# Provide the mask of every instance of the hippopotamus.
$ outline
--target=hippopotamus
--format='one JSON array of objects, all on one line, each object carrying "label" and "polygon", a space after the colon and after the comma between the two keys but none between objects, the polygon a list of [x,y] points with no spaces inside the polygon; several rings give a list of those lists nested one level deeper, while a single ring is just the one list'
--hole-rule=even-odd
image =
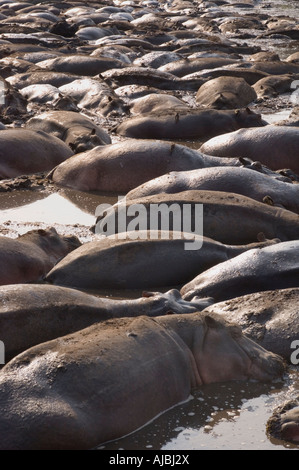
[{"label": "hippopotamus", "polygon": [[74,289],[44,284],[15,284],[0,286],[0,320],[1,340],[5,345],[5,361],[7,362],[20,353],[33,346],[74,332],[96,323],[112,318],[125,317],[136,317],[140,315],[145,315],[151,317],[173,314],[192,313],[203,310],[212,303],[213,299],[194,299],[190,302],[183,300],[178,290],[172,289],[164,293],[143,291],[142,296],[132,299],[115,299],[96,296]]},{"label": "hippopotamus", "polygon": [[0,396],[1,408],[0,429],[1,435],[0,448],[4,450],[84,450],[93,449],[102,443],[116,439],[128,434],[143,426],[171,407],[188,400],[192,391],[205,384],[238,380],[244,381],[253,379],[263,382],[270,382],[281,377],[285,370],[285,365],[280,357],[264,349],[242,334],[239,328],[214,315],[204,315],[197,313],[152,318],[143,315],[133,319],[127,318],[115,319],[95,324],[71,334],[37,345],[16,356],[3,367],[0,373]]},{"label": "hippopotamus", "polygon": [[5,236],[0,236],[0,254],[1,258],[0,279],[0,285],[39,281],[54,266],[56,262],[81,245],[80,241],[74,236],[60,236],[54,228],[33,230],[21,235],[16,240]]},{"label": "hippopotamus", "polygon": [[27,113],[27,101],[16,88],[10,85],[7,81],[2,79],[0,82],[1,88],[1,94],[2,94],[0,102],[0,110],[2,118],[10,122],[14,117],[19,118]]},{"label": "hippopotamus", "polygon": [[61,57],[57,57],[52,59],[48,59],[44,61],[37,63],[37,66],[44,68],[48,70],[55,71],[62,73],[68,73],[77,75],[88,76],[94,76],[101,73],[114,68],[121,68],[127,65],[119,60],[106,57],[98,58],[100,57],[93,57],[77,54],[79,55],[69,55]]},{"label": "hippopotamus", "polygon": [[206,156],[197,151],[182,145],[160,141],[127,139],[127,140],[109,145],[101,146],[75,156],[65,165],[58,165],[49,175],[55,184],[83,191],[119,192],[117,194],[124,194],[147,181],[170,171],[183,171],[200,168],[221,165],[242,165],[239,159],[226,159],[210,156]]},{"label": "hippopotamus", "polygon": [[11,76],[6,79],[11,85],[18,89],[21,89],[34,84],[49,84],[58,88],[59,87],[75,80],[76,79],[80,79],[81,77],[76,75],[59,72],[49,71],[40,69],[33,72],[29,72],[19,73]]},{"label": "hippopotamus", "polygon": [[[281,178],[278,174],[266,175],[257,171],[250,171],[250,167],[236,167],[216,166],[214,167],[197,169],[186,171],[173,171],[146,182],[130,191],[126,195],[126,199],[130,200],[162,193],[172,194],[184,191],[196,190],[207,191],[218,191],[229,192],[245,196],[260,202],[264,202],[274,206],[282,207],[288,210],[299,214],[299,186]],[[256,162],[255,169],[258,169],[258,162]]]},{"label": "hippopotamus", "polygon": [[85,78],[83,79],[75,80],[70,83],[59,87],[59,91],[65,96],[74,100],[77,104],[79,109],[85,110],[83,109],[91,110],[100,114],[105,117],[113,116],[119,114],[124,114],[127,110],[127,108],[122,101],[106,83],[98,78]]},{"label": "hippopotamus", "polygon": [[189,107],[185,102],[174,96],[166,94],[158,93],[151,93],[151,94],[138,98],[132,101],[130,105],[130,112],[134,115],[152,113],[160,112],[163,110],[167,109],[171,112],[174,108],[176,111],[185,110]]},{"label": "hippopotamus", "polygon": [[248,84],[242,77],[228,77],[222,76],[214,79],[209,80],[202,85],[197,92],[196,97],[196,104],[201,107],[219,109],[234,109],[246,106],[253,102],[258,97],[253,87]]},{"label": "hippopotamus", "polygon": [[[168,226],[170,230],[194,231],[194,223],[188,227],[184,220],[187,206],[193,220],[196,216],[196,206],[203,205],[203,235],[225,244],[246,244],[256,242],[261,232],[265,238],[270,239],[278,238],[282,241],[299,239],[299,216],[289,211],[258,202],[248,197],[229,192],[219,191],[192,190],[171,194],[163,193],[134,199],[124,199],[115,204],[100,214],[96,221],[95,233],[101,233],[106,224],[113,224],[116,233],[127,230],[131,226],[141,207],[145,214],[144,229],[150,230],[153,219],[153,214],[151,210],[154,206],[161,214],[161,218],[157,218],[158,229]],[[121,213],[124,217],[125,223],[120,225]]]},{"label": "hippopotamus", "polygon": [[289,400],[287,400],[283,403],[275,408],[272,415],[269,419],[267,423],[266,430],[267,436],[271,439],[277,439],[285,441],[291,443],[299,445],[299,397]]},{"label": "hippopotamus", "polygon": [[151,67],[141,67],[127,66],[121,69],[116,68],[102,72],[99,77],[106,81],[107,84],[111,86],[135,85],[152,86],[160,90],[175,90],[196,91],[202,85],[203,81],[201,78],[187,80],[176,77],[170,73],[160,71]]},{"label": "hippopotamus", "polygon": [[189,110],[171,113],[169,112],[153,114],[142,116],[135,116],[125,120],[115,128],[115,132],[119,135],[126,137],[148,139],[168,139],[173,140],[200,139],[204,140],[245,127],[258,127],[266,125],[260,115],[248,109],[241,110],[187,109]]},{"label": "hippopotamus", "polygon": [[40,104],[52,103],[59,98],[60,92],[58,88],[51,85],[45,84],[41,85],[35,84],[36,85],[31,85],[20,90],[20,93],[26,100]]},{"label": "hippopotamus", "polygon": [[81,113],[70,111],[59,111],[49,111],[37,116],[30,118],[26,125],[26,128],[34,130],[41,130],[60,139],[71,148],[74,153],[80,153],[98,146],[106,145],[111,143],[111,139],[107,132]]},{"label": "hippopotamus", "polygon": [[191,59],[187,58],[183,58],[176,61],[173,61],[158,68],[159,71],[170,73],[178,77],[183,77],[189,74],[203,70],[207,70],[229,65],[236,63],[236,59],[227,57],[228,58],[218,57],[200,57]]},{"label": "hippopotamus", "polygon": [[50,171],[57,165],[72,156],[73,152],[69,146],[53,135],[49,135],[45,132],[31,129],[17,128],[8,128],[0,131],[0,179],[11,178],[22,175]]},{"label": "hippopotamus", "polygon": [[292,363],[292,356],[295,350],[292,348],[293,342],[298,341],[299,321],[298,310],[299,292],[299,288],[293,288],[279,289],[252,293],[218,303],[213,303],[205,309],[206,314],[213,312],[224,316],[226,320],[234,322],[242,328],[243,333],[266,349],[279,355],[284,358],[287,363]]},{"label": "hippopotamus", "polygon": [[219,302],[255,292],[259,292],[276,289],[283,289],[293,287],[299,287],[299,240],[278,243],[274,245],[251,250],[243,253],[213,267],[201,273],[190,282],[184,285],[180,291],[185,300],[190,300],[193,296],[214,298],[215,302]]},{"label": "hippopotamus", "polygon": [[176,53],[167,51],[163,51],[156,50],[158,51],[152,51],[143,55],[140,58],[139,56],[135,58],[133,63],[138,66],[149,67],[157,69],[162,66],[171,62],[178,60],[182,58],[182,56]]},{"label": "hippopotamus", "polygon": [[259,80],[263,78],[268,76],[268,73],[260,70],[254,65],[254,67],[251,63],[247,62],[246,63],[236,64],[235,68],[231,65],[216,68],[197,72],[184,76],[181,80],[197,80],[201,79],[203,82],[224,76],[232,78],[242,78],[251,86],[255,84]]},{"label": "hippopotamus", "polygon": [[270,76],[263,78],[255,83],[252,87],[255,91],[257,96],[260,100],[278,96],[279,94],[286,93],[291,91],[291,84],[293,83],[294,79],[291,74],[286,74],[284,75],[276,75]]},{"label": "hippopotamus", "polygon": [[174,232],[166,230],[152,232],[144,230],[130,231],[117,235],[110,235],[104,238],[95,239],[84,244],[73,252],[66,256],[45,276],[44,281],[52,284],[64,286],[98,290],[107,288],[112,289],[144,289],[181,285],[194,277],[198,273],[254,247],[266,246],[273,243],[277,243],[277,240],[268,240],[242,245],[226,245],[195,233]]},{"label": "hippopotamus", "polygon": [[201,152],[215,156],[229,157],[240,156],[257,159],[262,163],[274,170],[289,168],[298,174],[299,172],[298,150],[299,142],[299,131],[296,127],[269,125],[262,128],[248,129],[241,129],[215,137],[205,142],[200,148]]}]

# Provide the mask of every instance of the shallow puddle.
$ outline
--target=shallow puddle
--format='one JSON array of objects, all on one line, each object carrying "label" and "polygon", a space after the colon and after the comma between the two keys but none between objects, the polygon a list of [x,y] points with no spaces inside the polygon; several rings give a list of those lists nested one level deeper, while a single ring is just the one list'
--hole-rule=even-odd
[{"label": "shallow puddle", "polygon": [[63,189],[56,193],[21,191],[16,191],[8,193],[0,193],[0,224],[9,220],[17,222],[39,222],[51,224],[55,223],[60,224],[77,224],[91,226],[95,221],[95,211],[97,206],[102,203],[106,203],[113,204],[117,201],[117,197],[95,195],[72,190],[67,190]]},{"label": "shallow puddle", "polygon": [[296,445],[268,437],[266,433],[266,423],[271,416],[274,408],[285,400],[291,399],[297,396],[299,391],[299,372],[294,366],[284,381],[268,385],[255,382],[231,382],[207,385],[203,386],[191,395],[188,401],[162,414],[146,426],[132,434],[124,438],[98,447],[98,449],[113,450],[162,450],[166,451],[183,450],[275,450],[298,449]]}]

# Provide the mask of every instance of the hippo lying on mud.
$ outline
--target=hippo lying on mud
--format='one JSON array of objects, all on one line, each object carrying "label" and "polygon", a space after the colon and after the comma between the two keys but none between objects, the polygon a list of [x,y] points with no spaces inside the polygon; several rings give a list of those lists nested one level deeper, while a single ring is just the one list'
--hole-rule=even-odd
[{"label": "hippo lying on mud", "polygon": [[251,168],[239,167],[214,166],[209,168],[203,168],[186,171],[174,171],[151,180],[137,187],[126,194],[126,200],[134,199],[161,193],[177,193],[190,190],[213,191],[220,191],[238,194],[251,198],[260,202],[264,202],[266,196],[268,202],[275,206],[282,207],[299,214],[299,185],[284,181],[276,174],[270,177],[257,171],[247,171]]},{"label": "hippo lying on mud", "polygon": [[253,379],[268,382],[282,376],[285,367],[281,358],[267,351],[243,335],[240,329],[213,315],[193,314],[151,318],[143,316],[134,319],[114,319],[100,324],[96,324],[80,331],[34,347],[15,357],[0,372],[0,400],[1,406],[0,429],[1,434],[0,449],[5,450],[69,450],[91,449],[104,442],[116,439],[132,432],[150,421],[162,412],[188,399],[192,390],[204,384],[225,381]]},{"label": "hippo lying on mud", "polygon": [[[56,185],[84,191],[94,191],[113,192],[119,194],[124,194],[148,181],[172,171],[184,171],[221,166],[238,167],[243,167],[274,176],[274,172],[261,165],[245,159],[208,156],[186,146],[159,140],[127,139],[124,141],[108,145],[99,146],[91,150],[76,155],[63,164],[57,166],[49,175]],[[276,174],[276,178],[285,179]]]},{"label": "hippo lying on mud", "polygon": [[[170,230],[188,231],[193,232],[195,223],[186,228],[184,217],[187,206],[190,210],[191,220],[195,220],[198,207],[202,205],[203,211],[203,217],[202,232],[204,236],[225,244],[233,245],[253,243],[257,241],[261,233],[268,239],[278,238],[282,241],[299,239],[299,216],[285,209],[274,207],[231,192],[217,191],[198,191],[194,190],[170,194],[162,193],[130,200],[120,201],[107,210],[104,215],[100,215],[97,220],[94,229],[96,233],[101,233],[101,227],[109,223],[115,225],[115,233],[128,230],[134,221],[139,210],[145,225],[144,229],[149,230],[153,221],[151,208],[155,207],[161,211],[161,219],[157,219],[157,228],[160,230],[168,224]],[[119,224],[119,220],[124,220],[125,224]]]},{"label": "hippo lying on mud", "polygon": [[267,423],[267,434],[270,438],[283,440],[299,445],[299,397],[296,399],[287,401],[281,405],[276,408]]},{"label": "hippo lying on mud", "polygon": [[55,166],[61,163],[74,154],[69,146],[56,137],[48,134],[42,131],[16,128],[12,129],[1,130],[0,137],[0,179],[11,178],[22,175],[48,171],[52,170]]},{"label": "hippo lying on mud", "polygon": [[287,241],[263,248],[250,250],[227,261],[219,264],[200,274],[190,282],[183,286],[180,291],[184,299],[189,300],[194,296],[205,297],[213,297],[216,302],[227,300],[247,294],[257,292],[276,289],[283,289],[293,287],[299,287],[299,240]]},{"label": "hippo lying on mud", "polygon": [[70,147],[74,153],[84,152],[100,145],[104,145],[112,143],[110,137],[105,130],[98,126],[85,116],[77,112],[69,111],[50,111],[35,117],[31,118],[28,122],[26,126],[28,129],[39,130],[43,131],[60,139]]},{"label": "hippo lying on mud", "polygon": [[195,110],[186,110],[186,112],[151,114],[133,117],[122,122],[115,130],[118,135],[132,138],[155,139],[172,139],[176,140],[185,139],[201,139],[205,140],[221,134],[231,132],[241,128],[264,126],[266,123],[261,119],[261,115],[256,114],[247,108],[244,110],[215,110],[211,109]]},{"label": "hippo lying on mud", "polygon": [[0,285],[9,284],[13,284],[38,281],[50,271],[57,261],[81,245],[80,241],[74,236],[60,236],[54,228],[50,228],[46,230],[41,229],[29,231],[15,239],[3,236],[0,237],[0,256],[1,260],[0,269]]},{"label": "hippo lying on mud", "polygon": [[188,233],[165,231],[159,231],[155,234],[142,230],[138,232],[128,232],[124,234],[108,236],[85,243],[73,252],[63,258],[43,279],[47,282],[57,285],[87,289],[136,289],[177,286],[189,281],[197,274],[216,264],[256,247],[266,246],[273,243],[277,243],[277,240],[264,241],[245,245],[226,245],[200,235]]},{"label": "hippo lying on mud", "polygon": [[293,342],[298,340],[299,324],[298,306],[299,300],[299,287],[295,288],[270,290],[261,292],[257,292],[245,295],[221,302],[213,304],[206,309],[204,313],[209,313],[213,312],[219,315],[223,315],[226,320],[234,322],[242,328],[243,333],[266,349],[281,356],[287,361],[292,363],[292,356],[294,353],[294,346]]},{"label": "hippo lying on mud", "polygon": [[200,148],[201,152],[215,156],[229,157],[240,156],[258,160],[265,165],[274,170],[289,168],[297,174],[299,174],[299,161],[298,157],[299,139],[299,129],[296,127],[269,125],[265,127],[257,129],[242,129],[224,134],[213,138],[204,143]]},{"label": "hippo lying on mud", "polygon": [[6,362],[18,354],[33,346],[85,328],[91,324],[118,317],[132,317],[141,315],[152,316],[160,316],[168,314],[194,313],[202,310],[212,303],[213,299],[194,299],[190,302],[183,300],[178,290],[172,289],[165,293],[153,292],[144,292],[142,297],[134,299],[128,299],[122,300],[97,297],[77,290],[57,286],[34,284],[19,284],[15,285],[0,286],[0,322],[1,340],[5,345],[5,358]]}]

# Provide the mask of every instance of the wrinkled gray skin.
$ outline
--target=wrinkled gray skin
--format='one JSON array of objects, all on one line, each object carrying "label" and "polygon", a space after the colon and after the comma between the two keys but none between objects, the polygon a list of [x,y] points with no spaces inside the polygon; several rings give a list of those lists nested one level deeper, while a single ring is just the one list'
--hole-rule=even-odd
[{"label": "wrinkled gray skin", "polygon": [[217,265],[200,274],[191,281],[183,286],[180,291],[185,300],[191,300],[194,296],[203,297],[213,297],[216,302],[227,300],[247,294],[256,292],[260,292],[273,289],[283,289],[293,287],[299,287],[299,240],[279,243],[275,245],[257,249],[250,250],[223,263]]},{"label": "wrinkled gray skin", "polygon": [[164,141],[126,139],[125,141],[96,148],[75,156],[64,165],[58,165],[50,175],[55,184],[83,191],[93,191],[114,192],[120,195],[129,191],[150,180],[172,171],[183,171],[218,166],[243,166],[267,173],[268,169],[245,159],[232,159],[219,157],[207,156],[186,146]]},{"label": "wrinkled gray skin", "polygon": [[18,354],[33,346],[79,330],[98,322],[104,321],[111,318],[124,317],[133,317],[141,315],[152,316],[159,316],[169,314],[194,313],[202,310],[212,303],[213,299],[195,300],[188,302],[183,300],[178,290],[174,289],[164,293],[156,292],[144,292],[141,298],[122,300],[98,297],[73,289],[56,286],[33,284],[19,284],[15,285],[8,285],[0,287],[0,322],[1,340],[5,345],[5,359],[6,363]]},{"label": "wrinkled gray skin", "polygon": [[39,71],[21,73],[15,74],[11,76],[6,79],[10,84],[18,89],[21,89],[30,85],[37,84],[49,84],[54,86],[58,88],[61,86],[80,78],[82,77],[65,73],[55,72],[43,70],[37,70]]},{"label": "wrinkled gray skin", "polygon": [[109,144],[111,143],[110,137],[105,130],[95,124],[89,119],[80,113],[71,111],[50,111],[32,118],[27,122],[26,126],[28,129],[41,130],[60,139],[71,148],[74,153],[78,153],[86,151],[98,146]]},{"label": "wrinkled gray skin", "polygon": [[91,110],[106,117],[124,114],[127,110],[127,108],[122,101],[106,83],[98,78],[82,78],[84,79],[75,80],[67,84],[60,87],[59,90],[65,96],[75,101],[80,109],[84,109]]},{"label": "wrinkled gray skin", "polygon": [[241,156],[256,160],[257,159],[265,165],[274,170],[289,168],[297,174],[299,174],[299,161],[298,157],[299,139],[299,129],[295,127],[270,125],[263,128],[247,129],[242,129],[219,136],[211,139],[206,142],[200,147],[200,151],[210,155],[224,157],[232,157]]},{"label": "wrinkled gray skin", "polygon": [[45,230],[41,229],[29,231],[15,239],[3,236],[0,237],[0,285],[9,284],[14,284],[38,281],[54,266],[56,262],[81,245],[80,241],[75,236],[60,236],[53,227]]},{"label": "wrinkled gray skin", "polygon": [[[282,241],[299,239],[299,216],[289,211],[258,202],[248,197],[229,192],[196,190],[172,194],[160,194],[122,201],[116,204],[102,214],[98,214],[94,232],[104,234],[105,225],[115,223],[115,232],[120,233],[129,229],[140,214],[144,225],[143,229],[150,230],[153,220],[151,209],[153,205],[161,210],[161,219],[157,217],[158,230],[162,230],[164,223],[171,230],[195,232],[196,228],[194,223],[187,226],[182,215],[187,214],[185,206],[191,211],[191,219],[195,220],[199,207],[203,204],[203,217],[202,232],[204,236],[226,244],[246,244],[256,242],[260,233],[268,239],[278,238]],[[123,225],[118,223],[120,219],[126,221]],[[124,216],[119,217],[121,212]]]},{"label": "wrinkled gray skin", "polygon": [[298,398],[284,402],[283,404],[276,407],[272,415],[268,421],[266,429],[268,437],[271,438],[283,440],[287,442],[290,442],[299,446],[299,396]]},{"label": "wrinkled gray skin", "polygon": [[73,151],[66,144],[56,137],[41,131],[19,128],[1,130],[0,137],[0,179],[11,178],[22,175],[48,171],[52,170],[54,167],[73,155]]},{"label": "wrinkled gray skin", "polygon": [[165,112],[166,108],[170,113],[174,110],[178,111],[182,110],[186,110],[188,107],[186,103],[179,99],[174,96],[166,94],[158,93],[151,93],[151,94],[141,97],[132,101],[130,105],[130,112],[134,115],[153,113],[164,111]]},{"label": "wrinkled gray skin", "polygon": [[266,99],[274,96],[277,96],[282,93],[286,93],[291,91],[291,85],[294,79],[291,75],[273,75],[275,76],[270,76],[263,78],[257,82],[252,86],[256,93],[258,98],[262,99]]},{"label": "wrinkled gray skin", "polygon": [[193,170],[172,172],[153,179],[139,186],[127,193],[126,199],[130,200],[162,193],[166,193],[170,194],[192,190],[229,192],[249,197],[257,201],[284,208],[299,214],[299,185],[289,183],[286,177],[284,182],[282,177],[276,174],[270,177],[257,171],[249,171],[250,168],[217,166],[209,168],[202,168]]},{"label": "wrinkled gray skin", "polygon": [[204,311],[207,313],[216,313],[223,316],[227,321],[234,322],[242,328],[243,333],[266,349],[283,357],[287,362],[292,363],[291,357],[294,352],[293,341],[298,341],[299,321],[298,309],[299,297],[299,288],[291,288],[287,289],[280,289],[254,293],[242,296],[229,300],[213,304]]},{"label": "wrinkled gray skin", "polygon": [[159,232],[151,238],[148,232],[140,230],[137,234],[139,238],[135,240],[136,232],[96,239],[83,245],[60,261],[45,277],[45,281],[53,284],[65,286],[99,290],[104,288],[121,289],[150,289],[163,286],[178,286],[191,280],[196,274],[205,270],[214,265],[246,251],[254,247],[266,246],[277,242],[277,240],[259,242],[246,245],[225,245],[208,238],[203,238],[199,235],[177,232]]},{"label": "wrinkled gray skin", "polygon": [[228,77],[222,76],[205,82],[199,89],[196,95],[196,104],[201,107],[217,109],[234,109],[246,106],[253,102],[258,97],[255,91],[242,77]]},{"label": "wrinkled gray skin", "polygon": [[116,134],[126,137],[146,139],[170,139],[174,140],[185,139],[205,139],[231,132],[244,127],[258,127],[266,125],[260,115],[253,112],[248,109],[242,110],[220,110],[208,109],[206,110],[191,110],[168,113],[162,113],[152,114],[145,116],[138,116],[127,119],[115,128]]},{"label": "wrinkled gray skin", "polygon": [[11,360],[0,372],[0,402],[1,406],[0,429],[1,435],[0,448],[8,450],[34,450],[91,449],[104,442],[119,438],[143,426],[162,412],[188,399],[192,390],[206,384],[225,381],[255,379],[266,383],[281,377],[285,369],[281,358],[265,350],[244,336],[239,328],[213,316],[204,316],[200,313],[151,318],[142,315],[134,319],[124,318],[96,324],[72,334],[31,348]]},{"label": "wrinkled gray skin", "polygon": [[91,57],[87,55],[76,55],[69,55],[61,57],[50,58],[36,64],[40,67],[48,70],[85,76],[94,76],[112,68],[121,68],[125,66],[123,62],[119,60],[106,57]]}]

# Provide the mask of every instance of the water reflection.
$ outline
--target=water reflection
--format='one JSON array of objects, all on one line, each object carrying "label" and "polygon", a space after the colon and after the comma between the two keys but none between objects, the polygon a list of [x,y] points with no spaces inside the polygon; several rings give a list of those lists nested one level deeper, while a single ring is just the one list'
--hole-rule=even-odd
[{"label": "water reflection", "polygon": [[284,449],[298,448],[298,446],[274,439],[269,439],[266,435],[266,424],[275,406],[285,399],[295,396],[299,385],[299,371],[294,369],[285,380],[272,384],[266,384],[254,382],[233,382],[205,385],[193,393],[189,400],[164,413],[146,426],[127,437],[98,447],[98,449],[111,450],[179,450],[236,450],[271,449],[275,448]]},{"label": "water reflection", "polygon": [[21,194],[15,195],[14,201],[10,199],[10,193],[7,193],[8,199],[2,198],[4,207],[10,204],[10,208],[7,208],[1,211],[0,216],[0,223],[3,223],[9,220],[19,222],[41,222],[51,224],[55,223],[62,224],[79,224],[89,226],[94,223],[94,215],[83,211],[75,205],[70,202],[62,195],[58,193],[47,195],[40,193],[34,194],[33,198],[27,195]]},{"label": "water reflection", "polygon": [[19,190],[21,191],[15,190],[17,191],[6,192],[0,193],[0,208],[1,212],[6,210],[28,205],[46,198],[49,194],[46,192],[39,192],[29,191]]}]

